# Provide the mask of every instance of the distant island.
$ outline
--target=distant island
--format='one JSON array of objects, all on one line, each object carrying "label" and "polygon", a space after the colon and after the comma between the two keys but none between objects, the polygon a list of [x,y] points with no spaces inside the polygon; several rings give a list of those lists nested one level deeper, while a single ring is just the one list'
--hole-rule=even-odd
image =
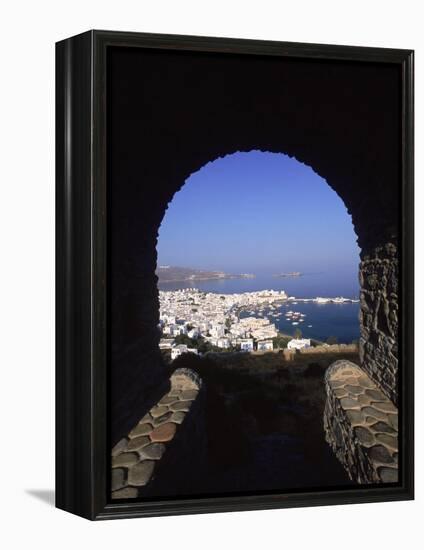
[{"label": "distant island", "polygon": [[162,265],[157,268],[156,273],[158,277],[159,283],[168,283],[193,281],[219,280],[228,279],[240,279],[255,278],[254,274],[247,273],[235,274],[229,274],[222,271],[213,271],[199,270],[191,268]]},{"label": "distant island", "polygon": [[304,275],[300,272],[282,272],[284,273],[275,274],[274,277],[286,278],[293,277],[298,277]]}]

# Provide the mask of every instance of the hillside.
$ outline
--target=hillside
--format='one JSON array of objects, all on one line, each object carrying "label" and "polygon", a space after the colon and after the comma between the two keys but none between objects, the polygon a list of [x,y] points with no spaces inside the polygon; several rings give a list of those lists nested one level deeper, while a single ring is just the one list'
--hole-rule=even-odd
[{"label": "hillside", "polygon": [[222,271],[211,271],[192,269],[194,268],[171,266],[159,266],[156,271],[160,283],[210,280],[219,279],[242,278],[249,278],[254,277],[254,275],[248,274],[229,274]]}]

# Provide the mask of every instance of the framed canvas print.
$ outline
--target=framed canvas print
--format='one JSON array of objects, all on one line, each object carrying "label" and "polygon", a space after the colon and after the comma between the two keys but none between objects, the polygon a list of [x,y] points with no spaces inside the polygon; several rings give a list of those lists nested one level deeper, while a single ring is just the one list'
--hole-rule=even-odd
[{"label": "framed canvas print", "polygon": [[57,498],[57,507],[90,519],[99,519],[413,499],[413,52],[400,50],[97,31],[91,31],[57,43],[57,173]]}]

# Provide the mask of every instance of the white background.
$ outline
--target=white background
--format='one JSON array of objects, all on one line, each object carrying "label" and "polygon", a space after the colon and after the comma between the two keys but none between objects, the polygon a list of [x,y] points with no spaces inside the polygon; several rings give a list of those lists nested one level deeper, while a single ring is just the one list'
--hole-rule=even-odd
[{"label": "white background", "polygon": [[[118,0],[52,0],[16,1],[2,5],[0,17],[0,137],[1,141],[0,182],[0,219],[1,261],[0,278],[1,352],[0,437],[1,461],[0,476],[1,538],[3,548],[129,548],[251,548],[274,547],[328,549],[395,549],[409,543],[411,548],[418,548],[422,539],[423,485],[422,467],[417,470],[417,498],[415,502],[391,503],[117,521],[92,523],[55,509],[48,503],[54,484],[54,42],[92,28],[114,30],[137,31],[403,48],[416,49],[416,156],[417,242],[421,242],[424,216],[422,212],[423,141],[422,114],[423,105],[424,45],[423,19],[419,1],[325,0],[258,1]],[[417,350],[417,464],[423,464],[422,425],[423,401],[422,355]],[[417,341],[421,343],[423,294],[420,286],[423,261],[422,252],[417,248]]]}]

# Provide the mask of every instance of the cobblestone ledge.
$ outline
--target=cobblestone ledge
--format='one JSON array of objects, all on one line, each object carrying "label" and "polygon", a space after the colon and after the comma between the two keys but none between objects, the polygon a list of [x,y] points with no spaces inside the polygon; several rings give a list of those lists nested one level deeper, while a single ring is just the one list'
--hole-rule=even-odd
[{"label": "cobblestone ledge", "polygon": [[[202,382],[196,373],[187,369],[177,369],[170,379],[170,390],[142,417],[125,438],[121,439],[112,449],[111,494],[112,499],[131,499],[153,494],[172,493],[179,489],[174,485],[185,476],[185,468],[189,465],[190,470],[195,471],[195,461],[201,462],[197,454],[205,451],[201,438],[204,433],[203,419],[204,413],[202,403],[203,399]],[[177,467],[178,475],[174,474]]]},{"label": "cobblestone ledge", "polygon": [[351,479],[361,484],[398,482],[398,411],[391,401],[382,393],[367,374],[358,366],[348,360],[340,360],[332,364],[326,371],[325,380],[327,398],[324,416],[324,426],[327,441],[346,470]]}]

